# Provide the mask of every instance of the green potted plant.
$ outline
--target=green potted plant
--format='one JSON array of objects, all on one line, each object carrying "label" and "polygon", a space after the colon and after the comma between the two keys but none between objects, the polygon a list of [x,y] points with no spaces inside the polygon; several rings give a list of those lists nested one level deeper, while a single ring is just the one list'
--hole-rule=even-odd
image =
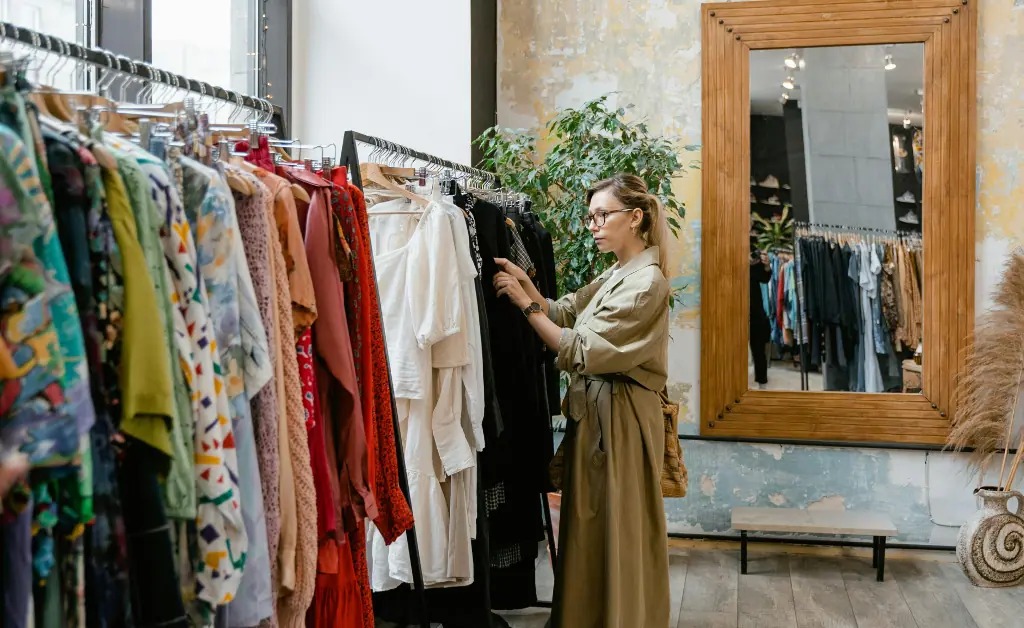
[{"label": "green potted plant", "polygon": [[[608,106],[609,94],[578,107],[565,109],[544,126],[549,147],[542,158],[538,158],[537,137],[525,131],[494,127],[484,132],[475,142],[484,152],[483,167],[496,173],[507,188],[524,193],[531,199],[533,209],[553,238],[560,294],[577,290],[588,283],[611,264],[610,256],[600,254],[583,222],[587,209],[585,193],[595,182],[621,172],[639,175],[647,184],[650,192],[659,196],[665,208],[670,229],[676,234],[685,213],[685,206],[673,193],[671,179],[684,169],[672,140],[652,134],[646,121],[626,121],[626,113],[632,106],[614,109]],[[699,168],[699,162],[693,160],[687,165],[693,169]],[[695,146],[685,146],[686,151],[700,150]]]},{"label": "green potted plant", "polygon": [[789,216],[788,207],[785,207],[780,215],[773,215],[769,220],[757,214],[752,214],[754,222],[754,230],[753,235],[756,240],[758,248],[763,251],[786,252],[792,253],[794,241],[793,237],[794,231],[793,221]]}]

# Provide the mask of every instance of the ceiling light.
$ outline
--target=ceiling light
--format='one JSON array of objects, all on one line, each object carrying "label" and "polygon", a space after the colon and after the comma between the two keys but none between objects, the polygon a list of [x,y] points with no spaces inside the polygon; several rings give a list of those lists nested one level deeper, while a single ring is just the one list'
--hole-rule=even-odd
[{"label": "ceiling light", "polygon": [[903,126],[905,129],[909,129],[911,127],[910,112],[909,110],[905,115],[903,121]]},{"label": "ceiling light", "polygon": [[896,68],[896,64],[894,62],[893,57],[890,53],[884,56],[885,62],[885,67],[884,65],[885,70],[892,70]]},{"label": "ceiling light", "polygon": [[790,69],[796,69],[799,63],[796,55],[791,55],[786,57],[784,61],[785,66]]},{"label": "ceiling light", "polygon": [[782,87],[788,90],[791,90],[795,88],[795,80],[792,76],[788,76],[781,84]]},{"label": "ceiling light", "polygon": [[784,105],[789,101],[790,97],[789,93],[785,91],[780,97],[779,102]]}]

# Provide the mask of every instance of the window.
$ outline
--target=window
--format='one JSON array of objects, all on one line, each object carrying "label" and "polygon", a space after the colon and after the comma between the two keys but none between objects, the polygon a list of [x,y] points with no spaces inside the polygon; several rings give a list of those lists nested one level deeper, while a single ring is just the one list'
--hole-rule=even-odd
[{"label": "window", "polygon": [[[93,22],[89,14],[90,4],[87,0],[0,0],[0,21],[8,22],[20,27],[24,27],[74,43],[88,45],[91,40],[91,26]],[[66,63],[58,64],[55,58],[34,66],[37,76],[32,77],[34,81],[48,83],[56,87],[71,89],[81,89],[83,76],[75,65]]]},{"label": "window", "polygon": [[[256,94],[257,70],[257,0],[152,0],[151,19],[152,43],[152,64],[156,67],[243,94]],[[224,122],[231,113],[230,107],[223,107],[216,112],[215,121]]]}]

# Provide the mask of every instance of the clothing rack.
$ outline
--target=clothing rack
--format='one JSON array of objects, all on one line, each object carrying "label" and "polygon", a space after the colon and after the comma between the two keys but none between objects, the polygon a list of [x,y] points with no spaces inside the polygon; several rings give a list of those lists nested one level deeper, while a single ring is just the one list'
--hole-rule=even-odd
[{"label": "clothing rack", "polygon": [[[450,161],[373,136],[350,130],[345,132],[342,144],[339,165],[347,167],[353,183],[362,191],[363,187],[359,167],[358,142],[389,153],[418,160],[484,181],[495,187],[500,183],[498,177],[493,173]],[[424,590],[422,572],[415,535],[412,528],[409,532],[409,546],[415,586],[419,607],[422,628],[429,628],[429,617]],[[404,494],[409,498],[409,491],[405,471],[404,457],[393,392],[392,402],[401,485]],[[556,550],[550,506],[545,494],[541,492],[542,509],[551,560],[555,560]],[[488,614],[490,611],[489,594],[486,602]],[[488,554],[483,557],[488,565],[490,561]],[[484,590],[489,591],[489,583],[485,583]],[[389,365],[389,386],[391,385]]]},{"label": "clothing rack", "polygon": [[358,152],[356,142],[366,144],[393,154],[415,159],[476,178],[483,179],[496,188],[498,181],[497,176],[493,173],[456,163],[379,138],[354,131],[347,131],[344,136],[341,161],[350,166],[349,171],[353,183],[361,189],[363,187],[359,170]]},{"label": "clothing rack", "polygon": [[794,222],[795,229],[805,229],[834,232],[838,231],[861,232],[888,236],[913,237],[921,238],[921,234],[915,231],[905,230],[894,230],[877,228],[829,224],[822,223],[802,222]]},{"label": "clothing rack", "polygon": [[136,80],[164,85],[236,105],[264,115],[268,118],[281,115],[281,109],[267,100],[246,95],[156,68],[147,63],[137,61],[100,49],[87,47],[7,22],[0,22],[0,38],[32,47],[50,54],[86,63],[104,70],[111,70]]}]

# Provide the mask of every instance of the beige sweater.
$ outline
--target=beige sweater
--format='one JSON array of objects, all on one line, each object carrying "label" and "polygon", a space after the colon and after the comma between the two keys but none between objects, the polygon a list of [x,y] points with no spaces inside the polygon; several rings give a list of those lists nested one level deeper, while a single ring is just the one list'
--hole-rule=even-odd
[{"label": "beige sweater", "polygon": [[[280,468],[281,530],[278,571],[281,593],[278,606],[279,625],[283,628],[304,628],[306,612],[312,601],[316,577],[317,539],[316,496],[311,467],[295,342],[291,334],[281,332],[279,352],[279,402],[282,420],[279,431],[281,460]],[[270,255],[273,267],[276,292],[278,330],[294,330],[288,273],[280,240],[273,236],[270,240]],[[269,221],[274,224],[274,206],[270,202],[267,207]]]}]

